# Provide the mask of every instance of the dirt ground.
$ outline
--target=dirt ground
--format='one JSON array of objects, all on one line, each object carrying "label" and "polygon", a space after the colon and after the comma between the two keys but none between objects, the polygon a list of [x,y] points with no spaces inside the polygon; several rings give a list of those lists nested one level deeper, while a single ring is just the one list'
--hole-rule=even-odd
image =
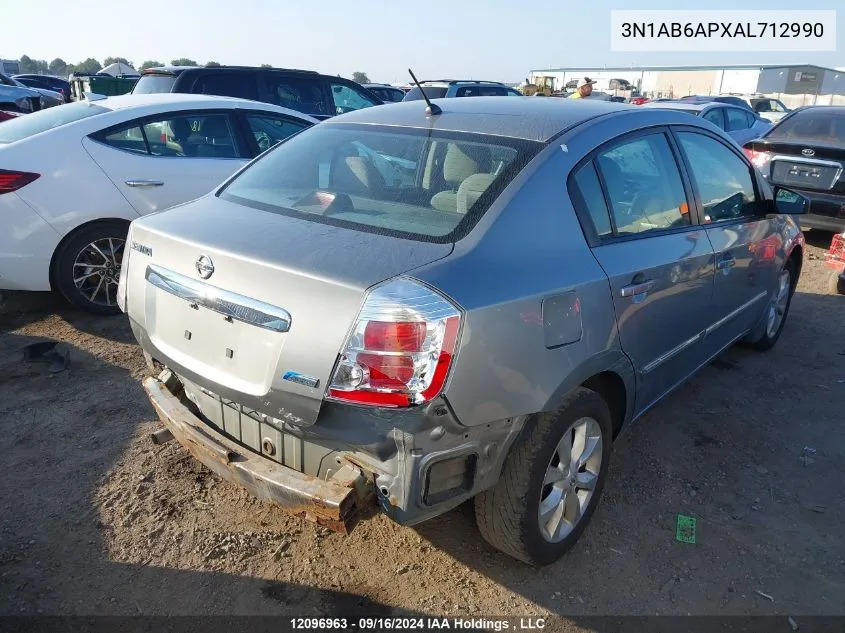
[{"label": "dirt ground", "polygon": [[[577,631],[579,618],[600,614],[775,614],[780,615],[845,614],[845,546],[839,534],[845,509],[845,297],[826,294],[828,273],[820,259],[831,235],[814,236],[784,334],[771,354],[732,349],[651,412],[617,442],[603,500],[579,543],[561,562],[540,571],[518,563],[487,546],[475,532],[470,504],[411,530],[379,516],[363,521],[346,537],[298,520],[211,475],[174,442],[155,447],[147,435],[160,426],[138,383],[146,368],[124,318],[84,317],[41,295],[7,295],[0,309],[0,452],[4,460],[0,491],[0,614],[322,614],[402,610],[431,615],[517,616],[566,615]],[[22,363],[22,346],[40,340],[59,340],[70,349],[71,364],[64,372],[49,375],[46,365]],[[685,545],[674,540],[678,513],[697,517],[697,543]]]}]

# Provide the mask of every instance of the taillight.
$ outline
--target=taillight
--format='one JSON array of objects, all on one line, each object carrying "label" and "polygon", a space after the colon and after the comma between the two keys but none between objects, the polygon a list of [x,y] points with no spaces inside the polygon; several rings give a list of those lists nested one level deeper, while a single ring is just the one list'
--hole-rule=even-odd
[{"label": "taillight", "polygon": [[750,161],[754,165],[759,169],[766,167],[772,156],[771,152],[759,151],[748,148],[743,148],[743,150]]},{"label": "taillight", "polygon": [[0,194],[13,192],[29,184],[39,178],[40,174],[28,172],[24,172],[5,170],[0,169]]},{"label": "taillight", "polygon": [[415,281],[398,279],[377,287],[369,293],[355,323],[331,380],[328,397],[334,400],[377,406],[404,407],[429,402],[441,392],[445,384],[456,352],[461,321],[460,310],[439,293]]}]

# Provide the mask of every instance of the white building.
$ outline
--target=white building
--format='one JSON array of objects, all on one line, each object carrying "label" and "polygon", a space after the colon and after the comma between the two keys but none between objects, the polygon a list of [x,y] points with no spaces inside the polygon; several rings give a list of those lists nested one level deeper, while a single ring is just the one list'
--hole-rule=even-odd
[{"label": "white building", "polygon": [[586,76],[597,81],[595,89],[617,94],[628,82],[638,93],[651,98],[676,98],[692,94],[709,95],[733,93],[740,94],[760,93],[780,98],[789,106],[816,103],[822,104],[845,103],[845,71],[811,65],[795,65],[785,66],[698,66],[623,68],[592,67],[541,69],[530,71],[528,80],[535,83],[540,76],[554,76],[555,89],[564,90],[570,83],[570,89],[579,78]]}]

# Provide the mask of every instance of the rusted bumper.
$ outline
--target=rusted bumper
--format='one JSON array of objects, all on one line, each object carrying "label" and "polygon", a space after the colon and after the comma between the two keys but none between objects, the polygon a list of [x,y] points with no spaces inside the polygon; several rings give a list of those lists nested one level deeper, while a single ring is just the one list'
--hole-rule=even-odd
[{"label": "rusted bumper", "polygon": [[189,410],[171,390],[173,384],[179,385],[178,380],[169,370],[165,370],[160,376],[145,378],[143,385],[158,415],[179,443],[197,459],[219,476],[244,487],[257,497],[275,502],[289,513],[315,522],[334,531],[348,533],[355,515],[374,500],[373,485],[358,468],[351,464],[344,465],[329,479],[325,481],[277,464],[240,446],[213,430]]}]

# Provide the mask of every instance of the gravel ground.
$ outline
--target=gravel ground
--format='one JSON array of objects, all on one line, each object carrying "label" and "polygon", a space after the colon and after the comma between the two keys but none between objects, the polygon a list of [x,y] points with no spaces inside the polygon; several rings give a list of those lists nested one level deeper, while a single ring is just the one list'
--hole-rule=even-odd
[{"label": "gravel ground", "polygon": [[[160,427],[140,385],[145,366],[124,319],[82,316],[41,295],[7,295],[0,307],[0,450],[5,459],[0,493],[0,614],[325,614],[403,610],[430,615],[513,616],[566,615],[569,630],[581,630],[579,618],[601,614],[775,614],[780,615],[845,614],[845,546],[838,535],[845,508],[845,437],[841,429],[845,407],[845,297],[826,294],[829,273],[820,260],[831,235],[814,236],[783,337],[769,355],[733,348],[651,412],[617,442],[603,500],[578,545],[559,563],[537,571],[496,552],[476,535],[470,504],[413,529],[398,526],[379,515],[364,521],[346,538],[300,521],[220,480],[195,461],[175,442],[155,447],[146,434]],[[60,341],[70,349],[72,362],[65,372],[49,374],[45,365],[21,363],[22,346],[44,339]],[[697,543],[675,542],[675,516],[680,513],[697,517]]]}]

